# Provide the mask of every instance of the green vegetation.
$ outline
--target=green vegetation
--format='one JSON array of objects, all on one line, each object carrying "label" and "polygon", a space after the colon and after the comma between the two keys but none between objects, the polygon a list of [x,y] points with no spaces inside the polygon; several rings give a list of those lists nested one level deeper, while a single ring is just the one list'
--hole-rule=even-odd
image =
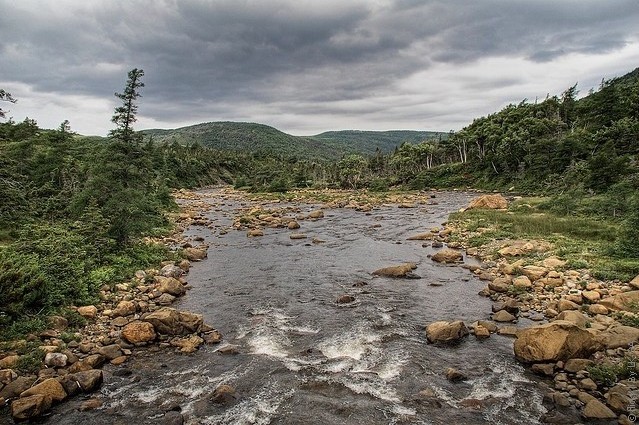
[{"label": "green vegetation", "polygon": [[637,358],[633,356],[627,356],[617,362],[607,362],[588,367],[587,370],[591,379],[598,383],[608,387],[612,387],[617,382],[621,380],[636,376],[637,370]]}]

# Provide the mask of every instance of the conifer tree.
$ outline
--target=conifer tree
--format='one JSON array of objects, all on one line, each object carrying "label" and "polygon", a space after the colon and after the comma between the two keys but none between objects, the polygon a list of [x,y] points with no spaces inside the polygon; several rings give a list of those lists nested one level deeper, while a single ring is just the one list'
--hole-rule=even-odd
[{"label": "conifer tree", "polygon": [[109,136],[122,142],[127,143],[133,143],[136,139],[132,125],[136,120],[137,106],[135,102],[141,95],[138,90],[144,86],[140,79],[144,76],[144,71],[140,69],[135,68],[128,72],[128,79],[123,93],[115,93],[115,96],[122,100],[122,105],[115,108],[115,112],[111,121],[116,124],[116,128],[110,131]]}]

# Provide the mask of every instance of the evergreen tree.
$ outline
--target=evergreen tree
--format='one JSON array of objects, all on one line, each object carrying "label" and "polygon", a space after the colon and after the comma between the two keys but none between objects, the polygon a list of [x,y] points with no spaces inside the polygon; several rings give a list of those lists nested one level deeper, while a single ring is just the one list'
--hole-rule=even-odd
[{"label": "evergreen tree", "polygon": [[115,108],[115,113],[112,118],[112,122],[116,124],[116,129],[110,131],[109,136],[125,143],[130,143],[136,140],[135,134],[131,125],[136,121],[137,106],[135,102],[141,95],[138,90],[144,86],[140,79],[144,76],[144,71],[140,69],[135,68],[128,73],[128,79],[123,93],[115,93],[115,96],[122,100],[122,105]]},{"label": "evergreen tree", "polygon": [[[17,100],[13,98],[11,94],[2,89],[0,89],[0,100],[5,101],[12,103],[16,103],[18,101]],[[5,111],[0,108],[0,118],[5,118],[6,114],[7,111]]]}]

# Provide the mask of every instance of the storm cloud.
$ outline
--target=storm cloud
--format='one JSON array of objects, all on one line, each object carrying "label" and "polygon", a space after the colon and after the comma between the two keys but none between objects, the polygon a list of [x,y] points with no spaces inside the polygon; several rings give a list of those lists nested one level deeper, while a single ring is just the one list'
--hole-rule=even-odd
[{"label": "storm cloud", "polygon": [[454,1],[380,0],[262,0],[207,1],[203,0],[139,0],[96,2],[79,1],[0,0],[0,87],[12,93],[20,102],[7,108],[17,121],[29,115],[46,128],[69,118],[74,129],[84,134],[105,134],[111,126],[109,120],[116,102],[113,93],[122,90],[127,71],[135,67],[145,69],[138,128],[173,127],[206,121],[227,120],[262,122],[295,134],[308,134],[333,129],[456,129],[511,102],[559,93],[576,82],[584,93],[602,79],[627,73],[639,64],[639,6],[635,0],[536,0],[460,0]]}]

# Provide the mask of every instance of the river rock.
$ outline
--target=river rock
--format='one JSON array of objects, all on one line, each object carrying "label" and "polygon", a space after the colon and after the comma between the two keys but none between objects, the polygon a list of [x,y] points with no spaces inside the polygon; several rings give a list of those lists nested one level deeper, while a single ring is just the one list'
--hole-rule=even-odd
[{"label": "river rock", "polygon": [[431,259],[436,262],[443,263],[454,263],[458,262],[463,261],[463,256],[462,252],[452,249],[446,248],[439,251],[432,255]]},{"label": "river rock", "polygon": [[1,390],[2,386],[10,383],[15,380],[18,376],[16,372],[14,370],[10,369],[2,369],[4,370],[0,370],[0,385],[1,383],[0,388]]},{"label": "river rock", "polygon": [[170,345],[180,348],[180,351],[184,353],[192,353],[196,351],[204,342],[202,338],[197,335],[193,335],[183,338],[175,338],[170,341]]},{"label": "river rock", "polygon": [[170,335],[181,335],[191,333],[199,332],[203,324],[203,320],[202,315],[177,310],[172,308],[164,307],[146,316],[143,321],[150,323],[158,333]]},{"label": "river rock", "polygon": [[8,400],[19,396],[23,392],[30,388],[33,383],[34,383],[35,379],[34,377],[19,376],[12,381],[4,386],[0,392],[0,397]]},{"label": "river rock", "polygon": [[185,248],[183,252],[189,261],[200,261],[206,258],[207,258],[207,250],[202,248],[197,248],[192,247],[188,248]]},{"label": "river rock", "polygon": [[73,379],[77,382],[81,390],[85,392],[91,392],[99,388],[103,381],[103,372],[98,369],[93,369],[85,371],[79,372],[72,375]]},{"label": "river rock", "polygon": [[603,298],[598,303],[609,309],[614,310],[631,311],[636,308],[637,305],[639,305],[639,290],[635,291],[624,292],[611,297]]},{"label": "river rock", "polygon": [[217,387],[214,391],[212,395],[212,402],[220,404],[226,404],[231,403],[235,401],[237,397],[235,388],[229,385],[224,384]]},{"label": "river rock", "polygon": [[77,312],[83,317],[89,319],[94,319],[97,315],[98,310],[95,306],[91,305],[87,306],[78,307]]},{"label": "river rock", "polygon": [[160,275],[169,278],[179,279],[184,273],[184,270],[180,267],[173,264],[166,264],[160,271]]},{"label": "river rock", "polygon": [[499,277],[488,283],[488,288],[493,291],[495,292],[502,293],[508,292],[511,282],[508,278]]},{"label": "river rock", "polygon": [[427,340],[432,343],[441,342],[448,343],[458,341],[469,334],[469,330],[462,321],[455,321],[451,322],[445,321],[437,321],[439,322],[434,322],[428,325],[426,329]]},{"label": "river rock", "polygon": [[293,233],[289,236],[291,240],[297,240],[306,239],[307,237],[307,235],[302,233]]},{"label": "river rock", "polygon": [[554,372],[554,363],[536,363],[532,365],[531,370],[534,373],[544,376],[553,376]]},{"label": "river rock", "polygon": [[548,269],[538,266],[531,265],[527,266],[524,266],[521,270],[522,273],[532,281],[536,281],[544,276],[548,273]]},{"label": "river rock", "polygon": [[601,294],[597,291],[593,291],[585,290],[580,295],[591,303],[595,303],[601,298]]},{"label": "river rock", "polygon": [[606,315],[610,312],[609,311],[606,307],[600,304],[593,304],[589,306],[588,307],[588,311],[590,314],[597,315]]},{"label": "river rock", "polygon": [[260,237],[264,236],[264,234],[263,230],[259,229],[252,229],[248,231],[247,232],[247,237]]},{"label": "river rock", "polygon": [[585,327],[589,320],[585,315],[578,311],[570,310],[564,310],[556,316],[556,320],[562,320],[570,322],[580,327]]},{"label": "river rock", "polygon": [[491,195],[486,195],[480,196],[472,200],[466,208],[467,209],[476,209],[480,208],[487,209],[506,209],[508,206],[508,202],[502,195],[498,194]]},{"label": "river rock", "polygon": [[615,412],[620,413],[627,412],[632,403],[633,402],[629,396],[629,389],[626,385],[622,384],[617,384],[607,392],[604,396],[606,400],[606,404]]},{"label": "river rock", "polygon": [[40,416],[50,409],[52,404],[52,397],[41,394],[36,394],[25,397],[14,400],[11,404],[11,414],[15,420],[24,420]]},{"label": "river rock", "polygon": [[59,353],[46,353],[44,360],[45,365],[49,367],[59,367],[57,368],[65,367],[67,364],[68,358],[65,354]]},{"label": "river rock", "polygon": [[121,347],[117,344],[113,344],[101,347],[98,349],[98,353],[102,355],[108,360],[112,360],[122,355]]},{"label": "river rock", "polygon": [[487,328],[479,324],[474,327],[474,333],[477,339],[482,339],[490,337],[490,332]]},{"label": "river rock", "polygon": [[54,315],[53,316],[49,316],[48,320],[51,327],[56,330],[61,331],[65,330],[68,326],[68,320],[62,316]]},{"label": "river rock", "polygon": [[408,237],[407,240],[430,240],[434,238],[435,236],[433,233],[429,232],[426,232],[418,234]]},{"label": "river rock", "polygon": [[300,228],[300,224],[297,221],[293,220],[288,223],[287,228],[290,230],[295,230]]},{"label": "river rock", "polygon": [[594,398],[587,402],[585,407],[583,411],[583,416],[587,419],[616,419],[617,415],[609,408],[605,404],[598,400]]},{"label": "river rock", "polygon": [[132,344],[138,344],[144,342],[148,342],[152,341],[156,338],[155,329],[152,324],[148,322],[136,321],[137,322],[132,322],[125,326],[122,330],[121,335],[124,340]]},{"label": "river rock", "polygon": [[49,378],[38,384],[26,390],[20,394],[20,397],[27,397],[38,394],[49,397],[54,401],[60,401],[64,400],[67,396],[67,394],[62,386],[59,381],[54,378]]},{"label": "river rock", "polygon": [[560,313],[561,312],[572,310],[577,310],[579,309],[579,305],[572,301],[563,298],[558,302],[557,306]]},{"label": "river rock", "polygon": [[324,212],[321,210],[314,210],[316,211],[312,211],[308,214],[308,218],[312,219],[316,219],[323,218],[324,216]]},{"label": "river rock", "polygon": [[532,287],[532,284],[530,280],[527,276],[520,276],[513,279],[513,285],[517,288],[519,288],[528,289]]},{"label": "river rock", "polygon": [[124,300],[120,301],[112,313],[112,317],[122,317],[130,315],[136,313],[136,307],[135,303],[131,301]]},{"label": "river rock", "polygon": [[606,330],[601,332],[600,336],[606,348],[611,349],[620,348],[620,347],[624,348],[635,345],[639,340],[639,329],[634,327],[620,325],[616,326],[611,326]]},{"label": "river rock", "polygon": [[218,331],[214,329],[212,330],[207,332],[201,335],[203,339],[206,344],[215,344],[219,343],[222,339],[222,334]]},{"label": "river rock", "polygon": [[83,402],[78,409],[78,410],[82,412],[85,411],[94,410],[100,408],[103,404],[103,403],[100,399],[96,398],[92,398]]},{"label": "river rock", "polygon": [[18,355],[9,355],[0,359],[0,369],[10,369],[15,368],[19,360],[20,356]]},{"label": "river rock", "polygon": [[514,343],[514,352],[518,360],[528,363],[551,362],[563,361],[573,358],[586,358],[603,347],[601,342],[590,332],[577,326],[570,322],[557,320],[550,323],[529,328],[519,331],[517,339]]},{"label": "river rock", "polygon": [[445,372],[446,377],[449,381],[454,382],[462,381],[467,379],[466,375],[454,368],[447,368]]},{"label": "river rock", "polygon": [[512,322],[516,320],[516,317],[505,310],[501,310],[494,314],[493,315],[492,319],[496,322]]},{"label": "river rock", "polygon": [[377,270],[372,273],[374,275],[386,277],[405,277],[415,269],[417,268],[416,264],[412,263],[404,263],[404,264],[382,268]]},{"label": "river rock", "polygon": [[163,294],[167,293],[174,296],[180,296],[184,294],[186,290],[183,284],[178,280],[172,277],[156,276],[155,275],[154,279],[157,285],[157,289]]},{"label": "river rock", "polygon": [[345,294],[341,296],[335,301],[339,304],[344,304],[351,303],[355,301],[355,297],[352,296],[347,294]]}]

